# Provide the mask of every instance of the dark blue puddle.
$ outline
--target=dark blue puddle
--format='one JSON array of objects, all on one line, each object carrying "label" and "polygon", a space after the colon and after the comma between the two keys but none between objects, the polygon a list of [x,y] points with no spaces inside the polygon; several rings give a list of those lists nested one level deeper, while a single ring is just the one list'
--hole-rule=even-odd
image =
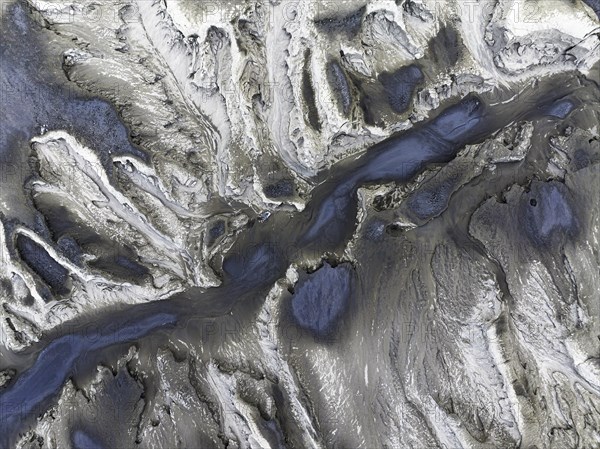
[{"label": "dark blue puddle", "polygon": [[454,188],[455,184],[452,180],[446,180],[436,185],[422,190],[418,190],[410,196],[407,202],[409,208],[420,220],[426,220],[440,214],[446,207]]},{"label": "dark blue puddle", "polygon": [[394,112],[399,113],[405,112],[409,108],[415,88],[424,81],[424,76],[420,68],[415,65],[411,65],[403,67],[392,73],[381,73],[378,78],[382,85],[387,96],[389,105]]},{"label": "dark blue puddle", "polygon": [[292,314],[300,326],[313,332],[317,335],[326,335],[332,328],[347,306],[353,290],[353,270],[350,264],[344,263],[334,267],[327,262],[319,269],[297,284],[292,300]]},{"label": "dark blue puddle", "polygon": [[554,241],[562,242],[567,237],[573,237],[577,231],[577,221],[571,204],[570,193],[565,185],[557,181],[545,182],[537,182],[532,183],[530,192],[524,193],[521,203],[521,211],[520,216],[527,235],[532,242],[538,246],[549,246]]},{"label": "dark blue puddle", "polygon": [[551,117],[563,119],[567,117],[569,114],[576,106],[572,101],[568,100],[559,100],[544,108],[544,114]]}]

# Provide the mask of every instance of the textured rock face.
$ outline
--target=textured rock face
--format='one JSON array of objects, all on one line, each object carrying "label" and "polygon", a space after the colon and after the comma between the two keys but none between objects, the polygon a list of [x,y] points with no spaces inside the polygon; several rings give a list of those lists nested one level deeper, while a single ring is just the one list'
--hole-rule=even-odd
[{"label": "textured rock face", "polygon": [[591,448],[600,446],[600,125],[600,26],[597,1],[517,0],[467,2],[422,0],[322,2],[262,1],[109,1],[98,3],[20,0],[3,5],[0,32],[0,448],[382,448]]}]

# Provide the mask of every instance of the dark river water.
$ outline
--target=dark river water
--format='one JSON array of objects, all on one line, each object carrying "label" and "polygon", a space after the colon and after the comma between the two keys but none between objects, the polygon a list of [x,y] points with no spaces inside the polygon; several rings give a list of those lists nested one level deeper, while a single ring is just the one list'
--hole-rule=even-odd
[{"label": "dark river water", "polygon": [[[300,257],[311,247],[321,252],[342,247],[353,232],[357,203],[356,194],[359,187],[368,183],[406,182],[430,163],[448,162],[467,144],[474,143],[516,119],[542,115],[555,116],[564,112],[564,93],[555,89],[532,102],[530,98],[493,107],[486,106],[483,99],[472,95],[442,110],[435,118],[409,131],[388,139],[372,147],[361,157],[344,166],[335,167],[327,175],[327,181],[316,187],[312,200],[304,211],[296,215],[275,215],[266,222],[256,224],[241,235],[233,249],[226,255],[223,265],[223,285],[209,290],[193,289],[161,302],[141,305],[106,312],[106,316],[94,317],[94,327],[90,329],[85,317],[58,330],[26,354],[15,355],[12,360],[18,375],[0,394],[0,434],[4,439],[2,448],[11,443],[22,426],[46,408],[55,397],[66,380],[82,369],[91,369],[106,356],[106,350],[142,338],[157,331],[165,334],[193,325],[194,320],[227,314],[237,302],[263,297],[270,285],[284,274],[291,261]],[[312,303],[309,299],[300,307],[301,320],[315,316]],[[311,282],[330,281],[327,268]],[[314,328],[320,328],[318,321]]]},{"label": "dark river water", "polygon": [[[508,102],[471,95],[434,113],[431,120],[373,146],[362,156],[339,164],[320,176],[320,183],[313,192],[311,200],[304,211],[294,215],[286,212],[273,214],[266,222],[258,222],[244,232],[223,261],[223,286],[211,289],[192,289],[164,301],[110,310],[99,316],[84,316],[77,321],[64,325],[22,354],[12,354],[6,358],[17,373],[10,383],[0,391],[0,448],[9,447],[23,428],[52,403],[67,379],[93,370],[99,362],[114,356],[123,345],[158,334],[167,337],[174,332],[194,334],[194,328],[205,318],[223,316],[243,301],[260,301],[274,281],[282,277],[291,262],[301,260],[310,255],[342,249],[353,233],[357,206],[357,190],[362,185],[409,181],[429,164],[449,162],[465,144],[475,144],[513,121],[537,116],[564,117],[574,105],[568,98],[572,88],[554,80]],[[43,122],[48,129],[68,129],[101,152],[116,148],[123,152],[140,153],[127,141],[127,134],[111,107],[103,101],[70,96],[66,101],[64,90],[49,88],[43,74],[31,73],[31,63],[40,56],[22,44],[28,24],[27,18],[22,16],[23,33],[17,28],[10,36],[3,30],[0,45],[3,55],[0,77],[4,87],[2,101],[4,127],[0,140],[0,151],[7,158],[11,147],[40,132],[39,123]],[[314,312],[318,305],[310,291],[319,291],[319,282],[349,282],[350,276],[327,266],[308,283],[293,310],[300,321],[320,332],[331,318]],[[39,94],[30,100],[16,101],[15,95],[21,98],[20,85],[32,86]]]}]

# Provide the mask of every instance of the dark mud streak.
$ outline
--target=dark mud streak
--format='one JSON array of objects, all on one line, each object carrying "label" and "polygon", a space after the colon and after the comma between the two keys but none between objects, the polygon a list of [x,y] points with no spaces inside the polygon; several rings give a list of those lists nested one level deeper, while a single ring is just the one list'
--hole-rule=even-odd
[{"label": "dark mud streak", "polygon": [[92,228],[79,222],[68,209],[59,204],[55,204],[53,200],[40,195],[34,199],[35,208],[44,214],[45,220],[44,224],[48,229],[51,239],[55,241],[65,256],[78,265],[82,265],[81,256],[83,252],[96,255],[96,259],[86,263],[89,267],[102,271],[110,277],[122,280],[137,282],[149,274],[148,269],[138,262],[139,258],[135,250],[99,234]]},{"label": "dark mud streak", "polygon": [[133,251],[128,248],[123,249],[130,254],[116,254],[108,256],[102,256],[89,263],[91,267],[101,270],[115,278],[123,280],[134,280],[139,282],[141,279],[149,275],[149,271],[147,267],[139,263],[134,259],[138,257]]},{"label": "dark mud streak", "polygon": [[456,30],[450,26],[446,26],[440,29],[438,33],[429,43],[429,51],[433,59],[443,67],[450,68],[456,64],[461,55],[462,43]]},{"label": "dark mud streak", "polygon": [[345,116],[348,116],[352,103],[352,95],[349,83],[344,71],[337,62],[332,60],[328,62],[326,69],[327,78],[331,88],[335,94],[338,103],[341,107],[342,111]]},{"label": "dark mud streak", "polygon": [[49,286],[55,295],[65,295],[69,293],[68,282],[68,272],[64,267],[51,257],[43,247],[24,235],[18,235],[16,239],[16,246],[21,259]]},{"label": "dark mud streak", "polygon": [[[44,340],[13,360],[19,373],[10,385],[0,393],[1,426],[2,444],[13,442],[16,434],[28,421],[20,418],[33,417],[52,401],[67,378],[72,376],[76,367],[93,367],[106,348],[139,339],[157,329],[177,324],[175,332],[190,332],[193,327],[199,328],[207,317],[222,317],[243,304],[258,304],[275,281],[283,276],[290,263],[311,248],[318,254],[341,248],[354,231],[354,222],[357,206],[356,193],[359,186],[372,183],[405,182],[415,175],[428,163],[450,161],[465,144],[475,143],[511,122],[540,112],[541,105],[524,96],[524,101],[487,108],[481,98],[468,96],[455,105],[448,107],[432,120],[416,127],[411,131],[394,136],[372,147],[364,156],[337,166],[327,173],[328,181],[317,187],[305,211],[295,216],[276,214],[264,223],[257,223],[239,235],[235,245],[225,257],[223,265],[223,284],[220,288],[206,289],[194,288],[163,301],[130,306],[115,307],[103,316],[93,318],[94,329],[89,330],[90,317],[86,316],[45,336]],[[544,105],[549,105],[562,91],[554,88],[545,93]],[[33,358],[36,351],[40,351],[37,360]]]},{"label": "dark mud streak", "polygon": [[395,114],[390,108],[388,95],[385,91],[384,87],[378,78],[374,79],[364,77],[360,74],[350,71],[346,72],[349,83],[349,93],[354,92],[357,104],[361,111],[366,124],[381,127],[386,127],[386,120],[390,114]]},{"label": "dark mud streak", "polygon": [[338,33],[343,34],[350,39],[354,37],[360,31],[364,14],[366,10],[365,5],[353,13],[345,16],[334,16],[325,18],[315,21],[315,24],[319,30],[331,33]]},{"label": "dark mud streak", "polygon": [[270,198],[276,199],[279,198],[291,197],[294,193],[294,185],[292,180],[285,179],[281,179],[272,184],[267,185],[264,189],[264,193]]},{"label": "dark mud streak", "polygon": [[312,79],[310,71],[311,63],[311,52],[307,49],[304,56],[304,63],[302,81],[302,87],[303,97],[308,109],[308,118],[310,126],[317,131],[321,131],[321,123],[316,105],[315,93],[312,84]]}]

